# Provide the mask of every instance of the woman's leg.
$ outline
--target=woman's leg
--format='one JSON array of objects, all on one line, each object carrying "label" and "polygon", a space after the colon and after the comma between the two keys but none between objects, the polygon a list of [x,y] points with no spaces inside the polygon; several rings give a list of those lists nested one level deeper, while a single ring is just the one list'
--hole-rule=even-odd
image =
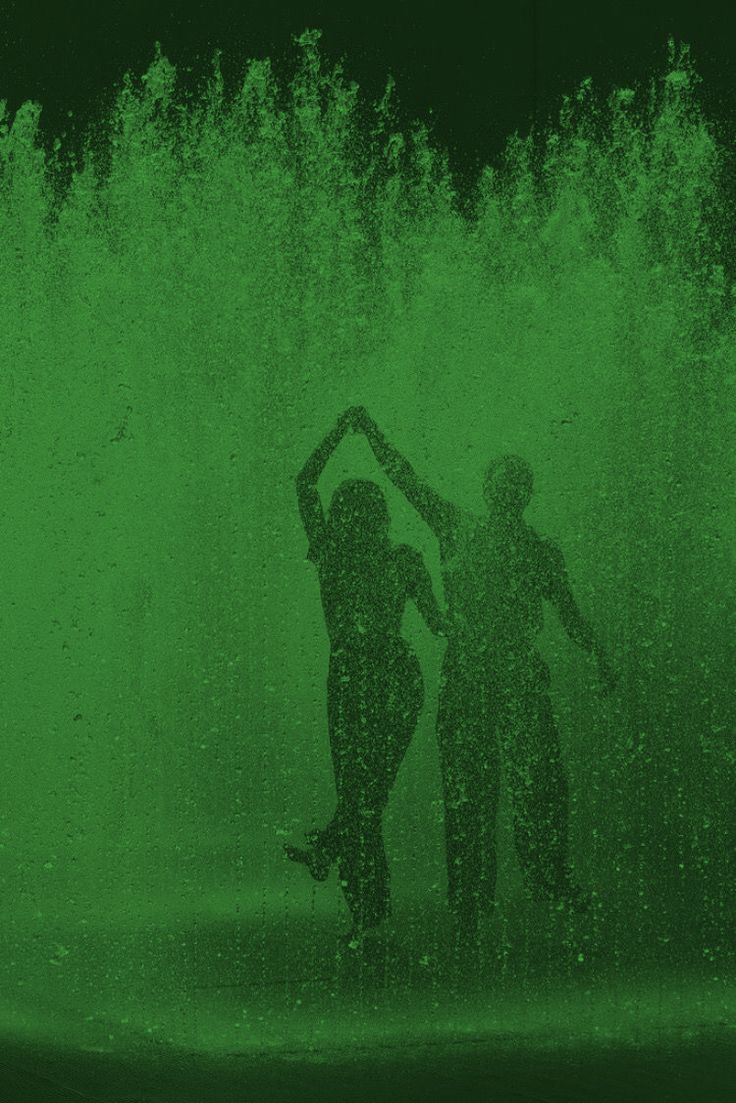
[{"label": "woman's leg", "polygon": [[351,914],[353,930],[362,930],[378,926],[390,913],[388,868],[381,831],[380,819],[365,807],[352,809],[342,837],[342,844],[338,867],[342,888]]},{"label": "woman's leg", "polygon": [[363,668],[356,682],[359,692],[354,697],[351,711],[355,721],[350,735],[351,753],[340,759],[341,854],[339,867],[342,884],[355,927],[366,928],[378,925],[390,914],[389,873],[382,833],[382,815],[387,805],[390,792],[414,731],[423,700],[423,686],[418,662],[408,649],[402,648],[367,670]]},{"label": "woman's leg", "polygon": [[350,728],[355,722],[354,709],[350,689],[350,665],[343,653],[333,653],[330,658],[327,686],[328,729],[337,797],[336,808],[331,819],[324,828],[316,828],[306,833],[307,849],[286,844],[285,851],[291,860],[305,865],[316,880],[321,881],[326,879],[332,866],[338,861],[345,846],[343,839],[351,818],[350,805]]}]

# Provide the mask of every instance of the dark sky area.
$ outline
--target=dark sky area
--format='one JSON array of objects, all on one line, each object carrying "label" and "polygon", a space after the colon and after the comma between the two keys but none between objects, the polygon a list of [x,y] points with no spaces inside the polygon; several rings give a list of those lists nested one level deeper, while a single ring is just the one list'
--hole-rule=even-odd
[{"label": "dark sky area", "polygon": [[248,57],[271,56],[286,74],[293,53],[291,37],[307,27],[322,28],[324,52],[331,58],[345,58],[347,72],[374,98],[380,94],[388,72],[395,76],[407,116],[430,119],[438,139],[451,150],[458,169],[496,158],[509,132],[527,129],[535,111],[542,119],[555,110],[561,96],[588,75],[604,87],[635,84],[663,66],[668,36],[691,43],[709,113],[722,121],[736,116],[736,5],[718,0],[682,3],[659,0],[616,0],[610,3],[575,0],[531,0],[437,3],[402,0],[331,4],[290,0],[256,3],[249,0],[47,0],[0,0],[0,93],[12,109],[29,97],[44,104],[43,125],[50,134],[69,126],[67,111],[74,111],[72,127],[80,128],[103,102],[127,69],[144,70],[159,39],[168,58],[195,75],[209,65],[214,48],[222,49],[224,75],[234,75]]}]

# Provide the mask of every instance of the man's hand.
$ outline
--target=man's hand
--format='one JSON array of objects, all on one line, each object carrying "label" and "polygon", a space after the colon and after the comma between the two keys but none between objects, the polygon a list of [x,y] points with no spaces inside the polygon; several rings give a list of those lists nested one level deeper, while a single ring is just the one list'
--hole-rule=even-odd
[{"label": "man's hand", "polygon": [[372,420],[364,406],[353,406],[346,410],[343,416],[347,418],[354,432],[364,431],[372,424]]},{"label": "man's hand", "polygon": [[343,412],[338,419],[336,427],[337,431],[344,434],[351,430],[355,431],[355,426],[353,414],[354,407],[351,407]]}]

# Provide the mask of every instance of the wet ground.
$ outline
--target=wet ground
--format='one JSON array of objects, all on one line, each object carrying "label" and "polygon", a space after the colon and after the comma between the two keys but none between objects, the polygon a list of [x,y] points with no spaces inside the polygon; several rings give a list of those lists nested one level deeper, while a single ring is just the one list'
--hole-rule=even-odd
[{"label": "wet ground", "polygon": [[264,1056],[221,1055],[216,1058],[164,1050],[156,1054],[106,1055],[13,1046],[3,1051],[3,1098],[11,1103],[79,1103],[84,1100],[112,1103],[237,1103],[248,1100],[270,1103],[319,1100],[330,1103],[394,1100],[421,1101],[481,1100],[588,1103],[616,1103],[660,1100],[666,1103],[733,1100],[736,1081],[736,1048],[724,1038],[705,1037],[661,1045],[580,1047],[551,1051],[481,1039],[376,1049],[356,1047],[349,1056],[293,1053]]},{"label": "wet ground", "polygon": [[729,1101],[736,1098],[736,986],[729,971],[710,961],[702,969],[663,961],[646,966],[605,954],[590,923],[576,924],[563,917],[489,924],[476,946],[453,948],[451,930],[441,914],[398,915],[382,937],[358,953],[339,950],[340,915],[282,911],[273,916],[213,899],[196,911],[137,910],[138,923],[121,922],[125,913],[29,913],[6,923],[8,953],[1,964],[2,1103],[81,1103],[200,1103],[381,1100],[617,1101]]}]

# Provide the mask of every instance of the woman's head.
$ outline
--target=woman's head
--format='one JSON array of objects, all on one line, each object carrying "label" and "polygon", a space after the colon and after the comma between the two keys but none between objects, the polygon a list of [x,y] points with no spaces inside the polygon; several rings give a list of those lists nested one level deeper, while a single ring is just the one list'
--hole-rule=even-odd
[{"label": "woman's head", "polygon": [[370,480],[350,479],[342,482],[334,492],[328,512],[328,522],[332,537],[342,544],[354,545],[378,542],[387,538],[390,522],[388,510],[384,495],[379,486]]}]

